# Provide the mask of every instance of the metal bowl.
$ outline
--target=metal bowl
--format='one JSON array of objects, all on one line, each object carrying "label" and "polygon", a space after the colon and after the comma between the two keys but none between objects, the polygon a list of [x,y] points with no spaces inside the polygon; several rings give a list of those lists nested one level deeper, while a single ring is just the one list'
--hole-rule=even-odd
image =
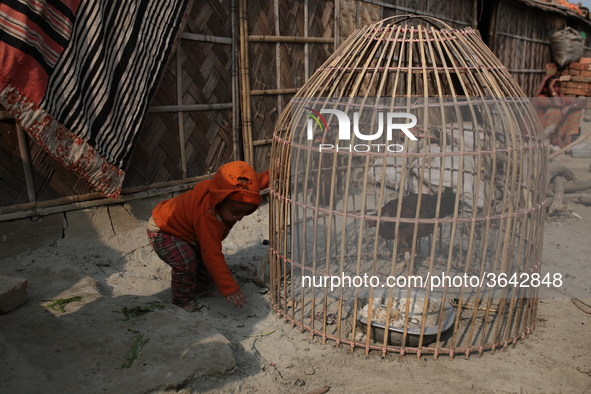
[{"label": "metal bowl", "polygon": [[[436,340],[438,333],[446,331],[452,326],[455,319],[455,310],[449,302],[444,305],[443,313],[444,317],[440,331],[438,324],[424,328],[423,337],[422,345],[424,346],[429,344]],[[414,324],[409,321],[406,336],[405,346],[411,346],[415,347],[419,345],[420,333],[421,329],[420,324]],[[402,345],[404,331],[404,327],[399,327],[389,326],[387,344],[393,346],[398,346]],[[371,338],[378,343],[383,343],[385,328],[385,324],[372,321],[370,331]],[[359,309],[365,306],[369,301],[369,290],[359,294],[357,307]],[[357,312],[357,325],[363,333],[367,333],[367,319]],[[353,318],[355,298],[351,298],[345,305],[345,311]],[[393,298],[407,298],[407,289],[396,289],[391,296]],[[373,290],[372,298],[380,298],[385,299],[388,295],[388,290]],[[412,290],[412,299],[424,297],[424,290]],[[435,313],[427,313],[428,316],[436,316],[439,322],[439,310]],[[441,302],[440,298],[430,298],[429,303],[436,302]]]}]

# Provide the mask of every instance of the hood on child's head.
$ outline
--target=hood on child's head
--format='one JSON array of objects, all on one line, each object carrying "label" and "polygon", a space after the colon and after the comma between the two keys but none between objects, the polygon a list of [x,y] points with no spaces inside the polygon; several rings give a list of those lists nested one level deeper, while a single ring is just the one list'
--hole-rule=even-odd
[{"label": "hood on child's head", "polygon": [[269,181],[268,172],[257,174],[253,168],[247,163],[242,161],[235,161],[226,164],[219,168],[212,179],[209,188],[213,204],[217,206],[223,199],[228,198],[235,201],[258,205],[262,202],[260,191],[268,186]]}]

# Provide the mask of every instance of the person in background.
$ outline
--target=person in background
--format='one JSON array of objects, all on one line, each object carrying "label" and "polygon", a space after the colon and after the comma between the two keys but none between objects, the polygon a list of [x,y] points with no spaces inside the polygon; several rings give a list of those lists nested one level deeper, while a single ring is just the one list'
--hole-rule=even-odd
[{"label": "person in background", "polygon": [[552,144],[560,148],[563,148],[571,143],[574,136],[579,133],[579,127],[585,102],[576,98],[566,97],[561,94],[561,80],[556,76],[546,76],[542,82],[535,95],[533,103],[540,117],[545,134]]},{"label": "person in background", "polygon": [[260,191],[268,186],[269,180],[268,170],[258,175],[247,162],[235,161],[226,164],[219,168],[212,179],[199,182],[193,189],[170,199],[160,202],[153,210],[147,226],[147,234],[151,245],[158,256],[166,263],[172,267],[171,287],[173,296],[172,303],[188,311],[194,310],[197,306],[195,298],[212,294],[216,286],[229,303],[241,308],[245,306],[247,302],[238,285],[229,270],[222,251],[222,242],[227,236],[235,223],[256,210],[262,201]]}]

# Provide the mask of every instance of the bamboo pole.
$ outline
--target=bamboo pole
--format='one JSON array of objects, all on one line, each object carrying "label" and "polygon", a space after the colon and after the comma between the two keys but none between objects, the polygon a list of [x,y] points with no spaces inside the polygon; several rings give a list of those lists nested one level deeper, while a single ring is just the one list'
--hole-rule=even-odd
[{"label": "bamboo pole", "polygon": [[273,139],[267,139],[265,140],[261,140],[255,141],[253,142],[253,146],[257,146],[266,145],[272,144]]},{"label": "bamboo pole", "polygon": [[334,12],[334,37],[333,50],[336,50],[338,48],[340,41],[340,0],[334,0],[335,11]]},{"label": "bamboo pole", "polygon": [[19,149],[21,157],[25,179],[26,186],[29,202],[33,202],[36,200],[34,183],[32,173],[29,151],[25,132],[24,131],[20,124],[16,123],[16,128],[19,145]]},{"label": "bamboo pole", "polygon": [[181,36],[182,39],[201,42],[209,42],[227,45],[233,45],[233,38],[221,37],[206,35],[184,32]]},{"label": "bamboo pole", "polygon": [[255,90],[251,90],[251,96],[270,95],[278,95],[293,94],[297,92],[299,88],[286,88],[282,89],[273,89]]},{"label": "bamboo pole", "polygon": [[[310,64],[309,51],[309,44],[310,43],[306,42],[304,48],[304,80],[307,82],[310,76],[309,73]],[[309,37],[309,0],[305,0],[304,5],[304,37],[307,38]]]},{"label": "bamboo pole", "polygon": [[[187,175],[186,157],[185,140],[184,125],[183,112],[178,110],[177,115],[179,134],[179,143],[182,179],[186,179]],[[183,105],[183,95],[182,72],[182,64],[181,60],[182,45],[178,45],[176,53],[176,79],[177,101],[177,105],[179,106]]]},{"label": "bamboo pole", "polygon": [[63,197],[58,199],[29,203],[21,204],[0,208],[0,222],[5,221],[20,219],[28,217],[49,215],[55,213],[75,210],[106,205],[119,204],[130,201],[158,196],[187,190],[193,187],[197,182],[211,178],[214,174],[208,174],[191,178],[123,189],[119,199],[112,199],[104,197],[101,193],[91,193],[83,195]]},{"label": "bamboo pole", "polygon": [[498,35],[516,39],[522,41],[537,43],[538,43],[550,46],[550,41],[537,39],[524,36],[516,35],[504,32],[497,32]]},{"label": "bamboo pole", "polygon": [[148,113],[170,113],[175,112],[179,113],[184,112],[209,111],[225,110],[234,108],[234,105],[231,103],[219,103],[215,104],[203,104],[181,105],[157,106],[151,107],[148,109]]},{"label": "bamboo pole", "polygon": [[552,160],[566,151],[570,149],[586,139],[590,136],[591,136],[591,133],[589,133],[564,147],[558,151],[553,153],[549,156],[549,160]]},{"label": "bamboo pole", "polygon": [[251,111],[250,88],[249,53],[248,18],[247,0],[239,0],[240,28],[240,65],[241,87],[242,126],[243,139],[244,159],[249,164],[254,165],[254,159],[252,141],[252,124]]},{"label": "bamboo pole", "polygon": [[232,120],[233,160],[243,160],[240,141],[240,106],[239,102],[240,92],[240,79],[238,62],[239,54],[239,35],[237,31],[238,10],[237,7],[236,0],[232,0],[231,8],[232,49]]},{"label": "bamboo pole", "polygon": [[300,43],[323,44],[330,44],[334,42],[333,38],[312,37],[290,36],[281,36],[259,35],[252,35],[248,37],[248,41],[251,42],[289,43]]},{"label": "bamboo pole", "polygon": [[[276,83],[276,87],[278,91],[282,88],[281,73],[281,46],[280,42],[275,42],[275,61]],[[279,0],[274,0],[274,8],[275,28],[275,32],[277,36],[281,35],[280,29],[279,16]],[[282,101],[282,97],[279,95],[277,95],[277,107],[278,115],[282,113],[283,108]]]}]

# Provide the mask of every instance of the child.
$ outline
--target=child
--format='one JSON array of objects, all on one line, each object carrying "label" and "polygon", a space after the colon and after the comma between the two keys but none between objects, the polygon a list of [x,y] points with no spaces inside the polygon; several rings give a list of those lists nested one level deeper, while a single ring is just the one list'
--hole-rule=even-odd
[{"label": "child", "polygon": [[215,284],[223,296],[237,307],[242,308],[247,302],[230,272],[222,252],[222,243],[235,223],[256,210],[262,201],[259,191],[268,186],[269,179],[268,170],[258,175],[247,162],[235,161],[221,166],[212,179],[201,181],[191,190],[158,204],[154,209],[148,224],[147,232],[150,243],[159,257],[172,267],[172,283],[173,303],[188,311],[196,307],[195,297],[208,295],[213,292]]}]

